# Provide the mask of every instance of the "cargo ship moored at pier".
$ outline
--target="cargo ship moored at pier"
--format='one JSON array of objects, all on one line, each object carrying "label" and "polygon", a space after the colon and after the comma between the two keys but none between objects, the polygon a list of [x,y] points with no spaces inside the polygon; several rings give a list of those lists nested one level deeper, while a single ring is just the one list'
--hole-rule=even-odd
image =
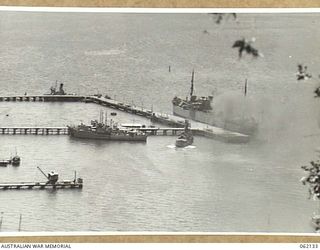
[{"label": "cargo ship moored at pier", "polygon": [[192,73],[190,96],[184,99],[179,97],[174,97],[172,101],[173,107],[173,114],[184,118],[189,119],[210,125],[218,127],[232,131],[242,133],[249,135],[253,134],[257,131],[258,127],[258,123],[251,117],[241,116],[229,118],[222,118],[217,114],[213,111],[212,104],[213,96],[201,97],[197,97],[194,93],[194,70]]}]

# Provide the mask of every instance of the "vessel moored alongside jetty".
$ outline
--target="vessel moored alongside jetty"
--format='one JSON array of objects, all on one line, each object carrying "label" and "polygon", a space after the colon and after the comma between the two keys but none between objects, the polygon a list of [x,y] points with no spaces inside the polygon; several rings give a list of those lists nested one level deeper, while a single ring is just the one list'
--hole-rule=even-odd
[{"label": "vessel moored alongside jetty", "polygon": [[194,70],[192,73],[190,95],[184,99],[179,97],[175,96],[172,101],[173,107],[173,114],[178,116],[196,121],[210,125],[218,127],[231,131],[242,133],[249,135],[253,134],[257,131],[258,127],[258,123],[251,117],[245,115],[238,115],[233,117],[227,116],[225,118],[219,117],[219,114],[215,113],[212,107],[213,96],[212,95],[205,97],[197,97],[194,93]]},{"label": "vessel moored alongside jetty", "polygon": [[15,156],[12,157],[11,155],[10,159],[6,160],[0,160],[0,166],[5,167],[7,167],[7,165],[18,166],[20,165],[21,160],[20,156],[17,155],[17,150]]},{"label": "vessel moored alongside jetty", "polygon": [[107,140],[114,141],[129,141],[146,142],[147,138],[147,134],[141,131],[138,131],[134,129],[127,129],[121,128],[111,120],[109,126],[107,123],[107,118],[104,124],[103,119],[103,115],[101,112],[100,117],[100,121],[95,120],[91,121],[90,125],[81,124],[76,126],[68,126],[70,136],[83,139]]},{"label": "vessel moored alongside jetty", "polygon": [[55,84],[54,88],[53,85],[50,89],[50,94],[48,95],[67,95],[63,88],[64,84],[62,83],[60,83],[59,88],[59,90],[57,90],[57,87],[58,81],[56,81]]}]

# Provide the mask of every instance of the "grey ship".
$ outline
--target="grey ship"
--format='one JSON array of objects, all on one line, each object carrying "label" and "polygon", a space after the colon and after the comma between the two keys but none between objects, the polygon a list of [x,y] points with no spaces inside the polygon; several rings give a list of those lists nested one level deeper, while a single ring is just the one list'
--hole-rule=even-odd
[{"label": "grey ship", "polygon": [[245,134],[250,135],[254,134],[257,130],[258,124],[254,119],[245,117],[239,117],[220,119],[218,117],[213,111],[212,104],[213,96],[201,97],[197,97],[194,93],[194,70],[192,73],[190,94],[189,99],[187,96],[185,99],[175,96],[172,101],[173,107],[173,114],[178,116],[196,121],[228,130]]},{"label": "grey ship", "polygon": [[67,95],[63,88],[64,84],[62,83],[60,83],[59,90],[57,90],[57,87],[58,81],[56,81],[55,84],[54,88],[53,85],[50,89],[50,95]]},{"label": "grey ship", "polygon": [[117,141],[133,141],[146,142],[147,138],[147,134],[143,132],[137,130],[131,129],[123,129],[119,128],[116,124],[112,124],[112,120],[109,125],[101,121],[104,119],[100,119],[100,123],[96,120],[92,120],[90,125],[81,124],[76,126],[68,126],[69,130],[70,136],[73,137],[84,139],[108,140]]},{"label": "grey ship", "polygon": [[176,147],[185,147],[191,145],[193,142],[193,136],[192,132],[189,128],[189,122],[187,119],[185,122],[185,128],[183,133],[176,139],[176,144],[175,142]]}]

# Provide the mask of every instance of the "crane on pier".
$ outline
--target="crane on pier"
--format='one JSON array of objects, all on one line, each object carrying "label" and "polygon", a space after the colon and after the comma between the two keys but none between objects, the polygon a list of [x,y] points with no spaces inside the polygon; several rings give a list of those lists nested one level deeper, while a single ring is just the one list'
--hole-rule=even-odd
[{"label": "crane on pier", "polygon": [[39,166],[37,167],[42,174],[48,179],[47,184],[54,184],[58,181],[59,177],[58,173],[56,173],[53,171],[50,172],[46,175]]}]

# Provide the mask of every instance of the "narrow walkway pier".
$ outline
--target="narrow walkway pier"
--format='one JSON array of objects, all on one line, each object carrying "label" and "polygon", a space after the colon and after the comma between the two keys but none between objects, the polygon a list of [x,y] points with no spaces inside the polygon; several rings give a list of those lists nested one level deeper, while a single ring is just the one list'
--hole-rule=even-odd
[{"label": "narrow walkway pier", "polygon": [[42,182],[29,182],[9,183],[0,183],[0,189],[4,190],[11,189],[33,189],[37,188],[40,189],[44,189],[48,188],[55,189],[75,188],[83,188],[83,183],[73,182],[68,181],[66,182],[58,182],[54,184],[50,183]]},{"label": "narrow walkway pier", "polygon": [[[69,133],[69,128],[67,127],[0,127],[0,134],[15,135],[68,135]],[[176,135],[180,132],[184,131],[184,128],[171,128],[173,127],[163,128],[148,127],[144,128],[137,128],[137,130],[145,132],[150,135]]]},{"label": "narrow walkway pier", "polygon": [[61,188],[59,189],[70,188],[82,188],[83,186],[83,179],[81,178],[77,178],[75,170],[74,180],[65,180],[59,181],[59,174],[53,171],[47,174],[45,174],[41,168],[37,167],[42,174],[44,175],[47,180],[46,182],[10,182],[0,183],[0,189],[4,190],[11,189],[32,189],[36,188],[41,189],[49,188],[56,189]]},{"label": "narrow walkway pier", "polygon": [[[108,98],[100,96],[64,95],[26,95],[22,96],[0,96],[0,101],[22,101],[61,102],[76,102],[95,103],[99,105],[115,109],[147,118],[153,122],[162,124],[171,127],[172,136],[178,132],[177,128],[183,128],[185,123],[185,119],[177,116],[159,113],[149,109],[127,104]],[[190,120],[191,129],[194,131],[195,135],[199,135],[230,143],[245,143],[250,140],[250,136],[243,134],[226,130],[225,129],[212,126],[202,123]],[[47,128],[0,128],[0,134],[41,134],[45,135],[54,134],[68,134],[67,128],[53,128],[55,127]],[[148,129],[151,135],[158,135],[161,131],[164,135],[170,132],[169,129],[160,128],[156,129]]]},{"label": "narrow walkway pier", "polygon": [[17,135],[28,135],[26,134],[35,135],[65,135],[69,134],[68,128],[66,127],[0,127],[0,134]]},{"label": "narrow walkway pier", "polygon": [[35,101],[44,102],[77,102],[84,101],[85,97],[86,96],[70,95],[21,95],[19,96],[0,96],[0,102],[4,101],[7,102],[11,101],[16,102],[14,101],[23,102],[21,101],[28,102],[37,102]]},{"label": "narrow walkway pier", "polygon": [[135,129],[144,132],[150,135],[155,135],[155,136],[159,135],[168,136],[174,136],[184,131],[184,128],[159,128],[151,127],[147,127],[145,128],[141,128]]}]

